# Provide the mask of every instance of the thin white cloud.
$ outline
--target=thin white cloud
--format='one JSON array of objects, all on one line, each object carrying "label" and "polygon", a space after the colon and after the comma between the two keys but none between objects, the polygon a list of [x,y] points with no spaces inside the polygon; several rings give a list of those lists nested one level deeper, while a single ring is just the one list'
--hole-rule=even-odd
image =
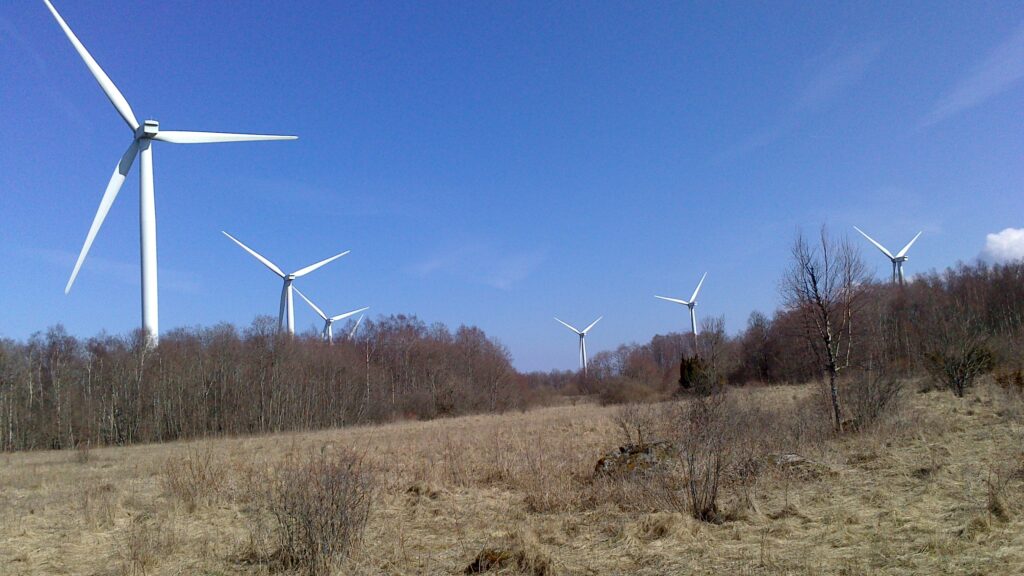
[{"label": "thin white cloud", "polygon": [[921,123],[921,127],[927,127],[956,114],[976,106],[1006,90],[1024,77],[1024,23],[1013,34],[997,47],[966,76],[947,94],[940,99]]},{"label": "thin white cloud", "polygon": [[797,128],[807,115],[826,106],[842,96],[851,88],[862,81],[871,66],[883,52],[884,45],[881,41],[873,40],[833,47],[816,59],[821,63],[812,66],[816,71],[797,92],[788,108],[774,123],[748,136],[719,156],[719,160],[730,160],[769,146]]},{"label": "thin white cloud", "polygon": [[426,276],[436,273],[447,273],[466,280],[504,290],[509,290],[517,283],[528,277],[545,259],[544,251],[505,253],[484,245],[469,245],[436,255],[413,265],[408,269],[415,275]]},{"label": "thin white cloud", "polygon": [[824,63],[800,93],[796,103],[797,109],[814,108],[842,95],[845,90],[858,83],[865,75],[869,67],[880,55],[883,47],[880,41],[868,41],[832,51],[824,57]]},{"label": "thin white cloud", "polygon": [[[76,281],[76,286],[82,282],[83,277],[93,276],[94,280],[98,275],[102,281],[137,286],[141,284],[141,280],[138,262],[132,263],[109,259],[99,256],[89,255],[83,266],[80,277]],[[186,294],[199,294],[202,285],[201,277],[194,272],[160,267],[159,272],[160,289]],[[65,269],[69,274],[77,257],[76,253],[61,250],[47,249],[29,249],[22,252],[25,256],[45,262],[55,267]],[[58,287],[63,290],[63,284]]]},{"label": "thin white cloud", "polygon": [[1024,228],[1007,228],[997,233],[991,233],[986,236],[986,243],[981,255],[982,259],[993,262],[1002,263],[1024,259]]}]

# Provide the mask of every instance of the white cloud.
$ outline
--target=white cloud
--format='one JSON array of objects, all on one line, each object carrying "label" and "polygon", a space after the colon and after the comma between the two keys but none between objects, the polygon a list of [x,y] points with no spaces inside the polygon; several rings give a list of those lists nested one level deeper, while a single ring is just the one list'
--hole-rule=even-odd
[{"label": "white cloud", "polygon": [[[90,255],[85,262],[76,284],[81,284],[83,277],[91,277],[90,282],[99,281],[138,286],[141,282],[138,262],[127,262]],[[159,272],[160,289],[186,294],[200,294],[202,285],[202,278],[192,271],[160,267]],[[65,271],[72,270],[77,254],[63,250],[51,249],[27,249],[22,251],[24,256],[40,260]]]},{"label": "white cloud", "polygon": [[525,279],[541,264],[545,257],[544,251],[508,253],[483,245],[467,245],[434,256],[409,267],[409,271],[419,276],[425,276],[440,272],[447,273],[477,283],[486,285],[503,290],[509,290],[517,283]]},{"label": "white cloud", "polygon": [[929,126],[960,112],[976,106],[1006,90],[1013,84],[1024,77],[1024,25],[1020,25],[1012,35],[996,48],[948,93],[939,100],[922,122],[922,127]]},{"label": "white cloud", "polygon": [[807,116],[827,108],[829,104],[842,98],[846,93],[863,80],[872,65],[882,54],[884,47],[882,42],[873,40],[850,44],[846,43],[837,45],[820,55],[811,65],[816,72],[802,84],[801,89],[794,95],[790,105],[774,123],[748,136],[719,156],[718,160],[731,160],[772,145],[800,126]]},{"label": "white cloud", "polygon": [[883,46],[879,41],[868,41],[832,50],[826,55],[822,64],[816,74],[804,88],[798,97],[796,106],[800,109],[817,107],[840,96],[848,89],[861,81],[872,63],[880,56]]},{"label": "white cloud", "polygon": [[986,238],[986,244],[980,257],[987,260],[1000,263],[1024,259],[1024,228],[1006,228],[1000,232],[988,234]]}]

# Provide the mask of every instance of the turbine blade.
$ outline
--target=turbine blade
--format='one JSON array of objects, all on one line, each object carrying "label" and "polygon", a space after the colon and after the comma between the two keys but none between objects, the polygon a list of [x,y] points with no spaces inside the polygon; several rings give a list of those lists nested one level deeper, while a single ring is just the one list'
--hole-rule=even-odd
[{"label": "turbine blade", "polygon": [[921,231],[905,246],[897,253],[897,258],[905,256],[909,249],[913,245],[923,232]]},{"label": "turbine blade", "polygon": [[365,307],[360,309],[352,311],[329,318],[333,322],[345,319],[354,315],[365,311],[369,309],[369,307]]},{"label": "turbine blade", "polygon": [[579,335],[582,334],[581,332],[574,327],[561,320],[556,317],[554,319],[574,332]]},{"label": "turbine blade", "polygon": [[297,278],[301,277],[333,261],[348,254],[349,250],[343,252],[309,266],[301,269],[293,273],[293,277]]},{"label": "turbine blade", "polygon": [[152,139],[178,144],[196,144],[253,141],[288,140],[295,140],[298,136],[282,135],[268,135],[186,131],[159,131]]},{"label": "turbine blade", "polygon": [[705,272],[698,284],[689,302],[691,303],[695,303],[698,294],[707,275],[707,272]]},{"label": "turbine blade", "polygon": [[603,317],[604,316],[601,316],[593,322],[586,328],[581,332],[585,334],[597,324]]},{"label": "turbine blade", "polygon": [[892,253],[879,243],[873,239],[864,232],[855,226],[854,225],[855,230],[856,230],[863,236],[880,250],[888,257],[891,259],[895,258]]},{"label": "turbine blade", "polygon": [[689,302],[681,299],[672,298],[655,295],[654,297],[659,299],[684,305],[689,305]]},{"label": "turbine blade", "polygon": [[360,315],[360,316],[351,330],[348,337],[351,339],[355,336],[355,334],[363,319],[363,315]]},{"label": "turbine blade", "polygon": [[306,301],[309,306],[313,308],[322,319],[327,320],[329,319],[324,312],[318,307],[297,288],[292,288],[299,294],[302,299]]},{"label": "turbine blade", "polygon": [[43,0],[78,53],[85,63],[103,91],[121,116],[134,132],[140,126],[128,102],[80,41],[54,7],[49,0]]},{"label": "turbine blade", "polygon": [[248,247],[238,240],[223,230],[222,233],[237,244],[242,248],[253,256],[273,272],[282,278],[286,277],[282,270],[267,259]]},{"label": "turbine blade", "polygon": [[100,204],[70,278],[65,287],[65,295],[69,292],[78,274],[90,248],[124,182],[138,152],[138,140],[133,140],[115,168],[102,197]]}]

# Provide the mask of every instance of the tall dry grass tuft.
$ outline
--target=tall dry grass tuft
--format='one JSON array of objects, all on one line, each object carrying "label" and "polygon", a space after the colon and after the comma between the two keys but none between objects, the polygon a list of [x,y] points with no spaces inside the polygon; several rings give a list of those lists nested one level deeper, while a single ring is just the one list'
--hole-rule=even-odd
[{"label": "tall dry grass tuft", "polygon": [[322,450],[301,456],[291,452],[265,479],[265,490],[255,504],[256,517],[251,533],[250,546],[263,562],[286,569],[298,569],[312,576],[329,574],[340,560],[361,542],[369,514],[375,484],[361,457],[346,449]]},{"label": "tall dry grass tuft", "polygon": [[494,572],[505,573],[510,572],[527,576],[551,576],[556,573],[555,564],[534,536],[517,531],[505,535],[499,543],[487,546],[480,550],[469,565],[462,571],[465,575]]},{"label": "tall dry grass tuft", "polygon": [[146,512],[135,516],[123,530],[120,540],[119,556],[121,561],[119,567],[122,576],[143,576],[153,573],[153,569],[161,560],[173,554],[180,544],[177,532],[174,525],[161,515]]}]

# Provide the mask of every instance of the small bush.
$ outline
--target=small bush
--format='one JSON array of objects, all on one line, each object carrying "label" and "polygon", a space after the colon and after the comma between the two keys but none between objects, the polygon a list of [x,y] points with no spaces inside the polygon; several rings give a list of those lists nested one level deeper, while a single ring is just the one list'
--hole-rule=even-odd
[{"label": "small bush", "polygon": [[625,404],[617,409],[612,418],[620,433],[621,444],[628,444],[643,445],[649,442],[663,439],[664,429],[664,408],[661,406],[645,404]]},{"label": "small bush", "polygon": [[177,549],[179,544],[178,535],[172,523],[167,522],[166,518],[148,513],[142,513],[132,518],[121,534],[119,554],[120,558],[120,573],[124,576],[144,576],[151,573],[154,566]]},{"label": "small bush", "polygon": [[723,392],[718,392],[709,396],[696,398],[688,404],[682,415],[679,440],[680,454],[686,477],[686,489],[689,512],[693,518],[703,521],[717,523],[722,521],[718,504],[719,493],[723,472],[729,466],[732,444],[730,436],[729,407]]},{"label": "small bush", "polygon": [[302,457],[291,454],[271,476],[261,504],[263,511],[271,520],[271,537],[277,547],[270,559],[287,569],[300,569],[311,575],[324,575],[360,541],[368,518],[373,486],[370,474],[365,471],[361,457],[347,450],[323,451]]},{"label": "small bush", "polygon": [[705,361],[698,355],[688,356],[681,356],[679,385],[684,390],[693,391],[699,394],[710,394],[721,388],[725,380],[719,376],[710,364]]},{"label": "small bush", "polygon": [[162,487],[167,493],[176,497],[183,502],[188,510],[193,511],[199,504],[209,504],[221,498],[227,476],[225,467],[221,461],[217,460],[209,449],[190,449],[185,456],[168,459],[163,466]]},{"label": "small bush", "polygon": [[991,352],[984,344],[964,346],[958,349],[930,351],[923,355],[924,364],[926,369],[936,381],[952,390],[957,397],[963,397],[967,389],[971,387],[977,377],[990,371],[994,364],[994,358]]},{"label": "small bush", "polygon": [[902,392],[902,382],[892,375],[879,370],[865,372],[843,385],[843,395],[848,412],[851,416],[854,430],[867,428],[889,415],[897,408]]},{"label": "small bush", "polygon": [[86,464],[91,460],[90,446],[88,440],[83,442],[79,442],[75,448],[74,461],[78,464]]}]

